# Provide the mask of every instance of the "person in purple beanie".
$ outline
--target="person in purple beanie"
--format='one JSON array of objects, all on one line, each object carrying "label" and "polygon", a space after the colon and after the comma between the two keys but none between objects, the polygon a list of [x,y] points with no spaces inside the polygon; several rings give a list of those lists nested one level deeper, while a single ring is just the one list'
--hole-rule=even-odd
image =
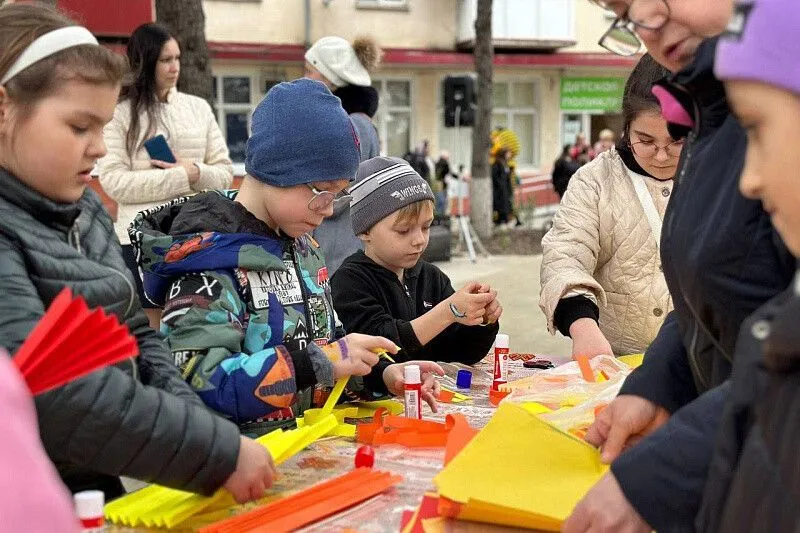
[{"label": "person in purple beanie", "polygon": [[[732,376],[731,394],[726,405],[709,471],[702,505],[696,523],[697,530],[704,532],[800,532],[800,375],[800,332],[796,326],[800,311],[800,275],[796,275],[794,282],[788,289],[755,312],[741,327]],[[800,19],[800,4],[795,0],[752,0],[738,3],[726,32],[719,40],[714,73],[724,82],[732,110],[747,131],[748,140],[746,161],[739,185],[744,196],[762,202],[780,236],[795,257],[800,257],[800,154],[789,148],[785,141],[800,136],[800,35],[796,32]]]},{"label": "person in purple beanie", "polygon": [[[726,406],[733,395],[731,373],[738,357],[739,331],[751,315],[790,286],[796,272],[796,261],[779,236],[762,201],[743,196],[738,188],[747,149],[747,134],[729,108],[723,83],[713,75],[717,40],[729,24],[734,0],[593,0],[618,16],[600,42],[614,52],[633,54],[641,43],[657,61],[674,73],[654,88],[670,130],[688,130],[663,226],[660,250],[664,275],[675,307],[646,351],[643,364],[628,376],[618,396],[601,412],[587,432],[586,441],[601,448],[601,458],[611,469],[580,501],[562,527],[565,533],[605,533],[694,532]],[[791,146],[793,138],[783,137],[777,145]]]}]

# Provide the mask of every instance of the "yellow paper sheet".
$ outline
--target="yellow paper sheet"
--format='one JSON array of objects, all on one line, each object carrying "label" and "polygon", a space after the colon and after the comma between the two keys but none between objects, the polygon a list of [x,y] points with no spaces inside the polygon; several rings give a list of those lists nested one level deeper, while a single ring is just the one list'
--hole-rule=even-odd
[{"label": "yellow paper sheet", "polygon": [[599,452],[586,443],[554,428],[519,405],[503,402],[489,423],[434,480],[442,496],[463,504],[459,517],[464,519],[506,525],[556,531],[577,503],[606,471],[608,467],[600,463]]},{"label": "yellow paper sheet", "polygon": [[623,362],[628,365],[632,368],[636,368],[642,365],[644,354],[629,354],[631,355],[626,355],[618,357],[618,360]]}]

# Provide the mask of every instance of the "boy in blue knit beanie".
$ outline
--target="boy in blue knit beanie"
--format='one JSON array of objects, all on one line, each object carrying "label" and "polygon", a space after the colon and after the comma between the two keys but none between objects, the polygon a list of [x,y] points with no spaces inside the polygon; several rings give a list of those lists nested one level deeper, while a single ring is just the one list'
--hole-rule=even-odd
[{"label": "boy in blue knit beanie", "polygon": [[[344,376],[367,376],[351,381],[346,393],[350,398],[372,399],[378,395],[402,390],[402,366],[379,361],[376,349],[396,353],[396,345],[385,338],[357,334],[344,336],[335,318],[325,260],[316,242],[307,234],[332,213],[333,202],[357,172],[359,157],[358,142],[349,118],[336,97],[320,82],[304,79],[274,86],[254,111],[246,159],[246,175],[238,192],[211,192],[180,200],[138,216],[132,228],[133,241],[138,246],[146,296],[164,308],[161,326],[183,375],[207,406],[258,434],[290,421],[308,407],[321,405],[335,380]],[[428,365],[426,388],[436,391],[432,373],[444,374],[439,365]]]}]

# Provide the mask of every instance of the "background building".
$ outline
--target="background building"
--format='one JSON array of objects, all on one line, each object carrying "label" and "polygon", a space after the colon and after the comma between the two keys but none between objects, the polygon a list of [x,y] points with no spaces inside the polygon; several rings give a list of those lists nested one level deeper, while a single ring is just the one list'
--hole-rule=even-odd
[{"label": "background building", "polygon": [[[242,172],[250,112],[273,84],[302,76],[304,49],[325,35],[338,35],[349,40],[362,35],[373,36],[385,51],[383,66],[373,77],[374,86],[380,90],[381,102],[376,119],[384,154],[400,156],[424,139],[429,139],[434,159],[443,148],[468,168],[471,155],[471,128],[445,129],[442,113],[442,80],[449,75],[473,72],[472,47],[477,0],[204,0],[206,28],[214,76],[214,107],[238,171]],[[619,131],[622,86],[636,59],[613,56],[595,43],[614,18],[586,0],[494,0],[493,35],[495,47],[492,125],[514,129],[522,143],[518,163],[525,193],[535,192],[537,205],[558,201],[550,191],[549,171],[563,144],[572,142],[577,132],[584,131],[592,142],[603,127]],[[58,0],[58,6],[71,12],[107,42],[121,46],[131,30],[144,21],[154,20],[152,0]]]}]

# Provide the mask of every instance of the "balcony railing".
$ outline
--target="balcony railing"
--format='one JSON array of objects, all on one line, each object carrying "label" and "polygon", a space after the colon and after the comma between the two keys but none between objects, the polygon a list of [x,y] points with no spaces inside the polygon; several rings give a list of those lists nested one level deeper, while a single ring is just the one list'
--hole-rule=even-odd
[{"label": "balcony railing", "polygon": [[[530,50],[550,50],[575,45],[575,0],[494,0],[493,7],[492,33],[495,48],[511,48]],[[459,48],[473,48],[475,39],[474,24],[477,12],[477,0],[457,0],[457,30],[456,43]]]}]

